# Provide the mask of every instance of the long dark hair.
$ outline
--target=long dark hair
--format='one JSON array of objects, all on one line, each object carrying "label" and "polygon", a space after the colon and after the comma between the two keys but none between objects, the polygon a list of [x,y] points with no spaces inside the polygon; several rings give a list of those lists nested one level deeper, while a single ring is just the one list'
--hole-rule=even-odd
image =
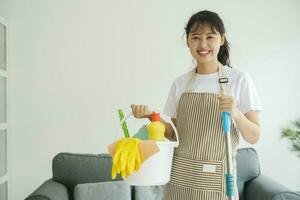
[{"label": "long dark hair", "polygon": [[[185,28],[186,38],[188,38],[189,34],[190,33],[197,30],[198,29],[200,25],[208,25],[214,33],[216,31],[220,33],[221,36],[225,34],[225,28],[223,23],[221,19],[217,13],[206,10],[204,10],[198,12],[191,16]],[[229,43],[225,36],[225,41],[223,45],[221,46],[217,57],[218,57],[218,61],[222,63],[224,65],[230,66],[229,49],[230,51]]]}]

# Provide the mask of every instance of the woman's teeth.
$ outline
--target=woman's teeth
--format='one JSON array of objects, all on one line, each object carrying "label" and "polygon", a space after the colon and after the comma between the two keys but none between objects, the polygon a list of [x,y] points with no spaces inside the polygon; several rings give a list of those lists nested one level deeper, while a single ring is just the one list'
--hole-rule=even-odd
[{"label": "woman's teeth", "polygon": [[209,51],[198,51],[197,50],[198,54],[202,55],[206,55],[211,52]]}]

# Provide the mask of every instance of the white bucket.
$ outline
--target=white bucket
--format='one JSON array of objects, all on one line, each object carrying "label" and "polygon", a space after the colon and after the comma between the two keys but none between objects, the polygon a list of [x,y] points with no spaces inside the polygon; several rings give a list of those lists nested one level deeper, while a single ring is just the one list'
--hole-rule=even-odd
[{"label": "white bucket", "polygon": [[[138,172],[134,172],[128,177],[123,180],[130,185],[143,186],[160,185],[164,185],[168,183],[170,179],[172,163],[174,148],[179,146],[179,139],[177,131],[172,121],[168,119],[165,115],[161,113],[161,118],[166,122],[170,123],[176,135],[177,141],[169,141],[159,142],[161,141],[156,142],[160,150],[160,151],[156,153],[150,157],[142,164],[140,169]],[[121,124],[134,114],[130,113],[125,119],[121,121]]]}]

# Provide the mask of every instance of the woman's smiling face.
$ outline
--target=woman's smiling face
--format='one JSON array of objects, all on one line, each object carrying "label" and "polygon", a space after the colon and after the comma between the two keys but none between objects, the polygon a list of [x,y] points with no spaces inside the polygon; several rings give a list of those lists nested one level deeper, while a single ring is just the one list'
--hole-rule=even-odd
[{"label": "woman's smiling face", "polygon": [[194,30],[188,34],[187,43],[188,46],[192,55],[197,61],[197,63],[205,63],[217,60],[217,58],[220,47],[224,44],[225,40],[224,36],[221,36],[217,31],[213,30],[207,25],[202,26],[200,25],[196,30],[192,29],[190,30]]}]

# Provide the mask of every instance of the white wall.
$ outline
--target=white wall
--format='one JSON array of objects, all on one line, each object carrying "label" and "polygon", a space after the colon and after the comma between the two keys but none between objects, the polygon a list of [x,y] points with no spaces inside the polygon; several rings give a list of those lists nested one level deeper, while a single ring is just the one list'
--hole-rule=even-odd
[{"label": "white wall", "polygon": [[127,112],[131,103],[145,103],[162,110],[172,81],[191,67],[192,62],[183,37],[184,27],[191,14],[201,9],[210,9],[219,13],[223,20],[228,31],[228,37],[232,47],[231,55],[233,67],[251,74],[259,91],[264,108],[261,118],[263,134],[261,141],[256,145],[260,160],[262,172],[294,190],[300,190],[300,158],[289,151],[287,142],[280,139],[280,128],[292,120],[300,117],[299,92],[298,86],[300,41],[299,37],[300,2],[296,0],[262,1],[241,2],[236,0],[231,2],[211,1],[141,1],[136,0],[118,1],[100,1],[92,0],[84,1],[50,0],[46,1],[30,0],[0,0],[0,15],[6,18],[10,25],[9,52],[9,60],[11,71],[11,101],[12,167],[12,200],[23,199],[47,179],[51,176],[51,159],[59,152],[101,153],[106,151],[106,146],[117,137],[116,131],[118,123],[117,109],[122,108]]}]

